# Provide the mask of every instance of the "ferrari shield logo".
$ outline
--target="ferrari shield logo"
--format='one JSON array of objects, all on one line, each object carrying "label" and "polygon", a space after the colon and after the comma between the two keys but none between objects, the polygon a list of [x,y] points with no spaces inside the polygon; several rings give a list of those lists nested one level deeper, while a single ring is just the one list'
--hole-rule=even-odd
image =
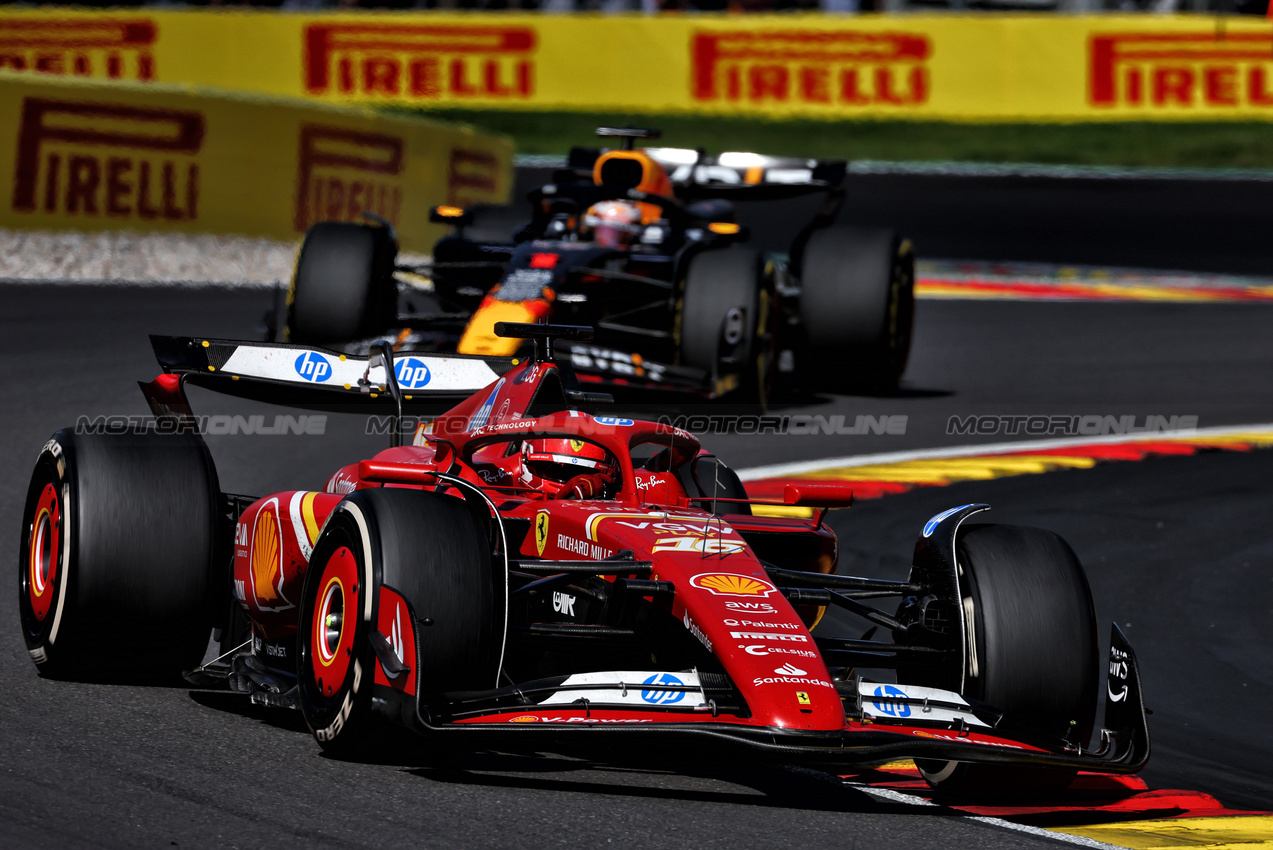
[{"label": "ferrari shield logo", "polygon": [[584,440],[571,439],[569,442],[573,452],[577,453],[582,450],[584,446]]},{"label": "ferrari shield logo", "polygon": [[540,556],[542,556],[548,539],[549,515],[548,511],[540,511],[537,515],[535,525],[535,536],[537,551]]},{"label": "ferrari shield logo", "polygon": [[811,704],[810,698],[807,692],[797,691],[796,696],[798,704],[805,705]]}]

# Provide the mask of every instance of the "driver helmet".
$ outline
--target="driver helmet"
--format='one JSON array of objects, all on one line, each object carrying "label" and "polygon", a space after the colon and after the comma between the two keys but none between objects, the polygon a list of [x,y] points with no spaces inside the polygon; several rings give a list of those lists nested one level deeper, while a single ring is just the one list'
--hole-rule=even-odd
[{"label": "driver helmet", "polygon": [[617,470],[614,460],[608,451],[600,446],[583,440],[563,438],[529,440],[524,443],[522,455],[525,468],[538,477],[559,483],[563,483],[578,475],[600,473],[613,475]]},{"label": "driver helmet", "polygon": [[609,200],[595,203],[586,212],[583,221],[584,226],[592,230],[595,241],[602,246],[612,248],[623,248],[635,242],[642,230],[642,214],[639,205],[635,202],[620,200]]}]

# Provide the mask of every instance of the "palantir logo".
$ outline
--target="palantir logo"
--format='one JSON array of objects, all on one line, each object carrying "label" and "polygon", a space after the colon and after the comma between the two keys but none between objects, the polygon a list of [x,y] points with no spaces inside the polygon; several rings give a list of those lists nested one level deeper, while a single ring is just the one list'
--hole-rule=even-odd
[{"label": "palantir logo", "polygon": [[417,389],[426,386],[431,378],[431,373],[426,364],[420,359],[408,357],[397,362],[395,370],[397,379],[400,386],[407,389]]},{"label": "palantir logo", "polygon": [[881,714],[902,718],[910,716],[911,712],[910,707],[904,700],[908,699],[908,695],[900,689],[893,686],[885,685],[876,688],[874,694],[877,699],[872,701],[874,708]]},{"label": "palantir logo", "polygon": [[300,377],[308,381],[319,383],[325,382],[333,373],[332,366],[326,358],[314,351],[301,353],[296,359],[294,365],[295,370]]},{"label": "palantir logo", "polygon": [[[678,690],[663,690],[651,688],[641,690],[641,699],[646,702],[658,705],[673,704],[680,702],[684,697],[685,692]],[[684,682],[674,675],[666,673],[652,675],[642,683],[647,686],[683,686]]]}]

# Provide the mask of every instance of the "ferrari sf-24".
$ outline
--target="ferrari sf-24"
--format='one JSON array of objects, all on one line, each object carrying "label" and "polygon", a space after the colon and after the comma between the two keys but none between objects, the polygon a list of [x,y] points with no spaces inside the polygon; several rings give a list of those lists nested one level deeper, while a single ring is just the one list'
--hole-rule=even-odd
[{"label": "ferrari sf-24", "polygon": [[[407,730],[449,746],[551,748],[653,742],[665,753],[699,747],[727,757],[831,767],[913,758],[933,786],[961,792],[1007,784],[1064,785],[1080,769],[1129,774],[1148,760],[1149,740],[1135,655],[1115,625],[1106,666],[1102,663],[1091,591],[1079,560],[1061,537],[1044,530],[978,522],[987,504],[954,506],[921,525],[909,574],[889,580],[844,574],[826,510],[848,506],[852,494],[840,485],[791,483],[779,505],[816,508],[809,517],[762,515],[737,476],[691,434],[670,425],[582,412],[605,399],[579,389],[551,357],[554,340],[588,341],[590,328],[500,324],[495,333],[536,339],[536,352],[524,360],[425,354],[397,358],[387,343],[365,359],[301,345],[152,337],[163,373],[142,387],[156,417],[155,433],[111,436],[58,431],[39,453],[26,501],[19,568],[21,627],[31,657],[43,676],[107,679],[184,675],[199,686],[228,688],[259,704],[300,711],[320,747],[354,759],[381,737]],[[362,405],[393,420],[392,446],[334,470],[321,490],[295,489],[255,497],[221,492],[209,452],[198,434],[180,433],[192,420],[185,389],[192,385],[310,408]],[[861,618],[866,634],[831,636],[816,628],[829,605]],[[457,403],[441,415],[404,428],[402,412]],[[1100,695],[1105,694],[1104,728],[1093,736]],[[207,662],[210,634],[219,638],[220,657]],[[422,369],[432,376],[424,389],[411,388]],[[894,670],[871,682],[859,671]]]}]

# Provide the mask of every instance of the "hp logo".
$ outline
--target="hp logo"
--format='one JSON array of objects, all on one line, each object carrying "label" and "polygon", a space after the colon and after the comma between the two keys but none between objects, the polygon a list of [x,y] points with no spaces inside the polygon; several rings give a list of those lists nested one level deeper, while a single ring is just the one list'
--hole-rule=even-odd
[{"label": "hp logo", "polygon": [[432,377],[430,371],[423,361],[419,359],[409,357],[398,361],[395,365],[396,376],[400,386],[405,389],[416,389],[426,386]]},{"label": "hp logo", "polygon": [[876,688],[874,693],[876,700],[871,701],[875,709],[882,714],[902,718],[910,716],[911,712],[910,706],[902,701],[908,698],[904,691],[892,686],[885,685]]},{"label": "hp logo", "polygon": [[298,356],[294,363],[295,370],[300,377],[308,381],[319,383],[326,381],[333,373],[332,366],[326,358],[315,352],[305,352]]},{"label": "hp logo", "polygon": [[684,698],[685,692],[654,689],[649,687],[658,685],[673,686],[683,686],[684,682],[675,676],[667,673],[661,673],[647,678],[642,684],[648,687],[641,691],[641,699],[646,702],[658,705],[674,704],[679,702]]}]

